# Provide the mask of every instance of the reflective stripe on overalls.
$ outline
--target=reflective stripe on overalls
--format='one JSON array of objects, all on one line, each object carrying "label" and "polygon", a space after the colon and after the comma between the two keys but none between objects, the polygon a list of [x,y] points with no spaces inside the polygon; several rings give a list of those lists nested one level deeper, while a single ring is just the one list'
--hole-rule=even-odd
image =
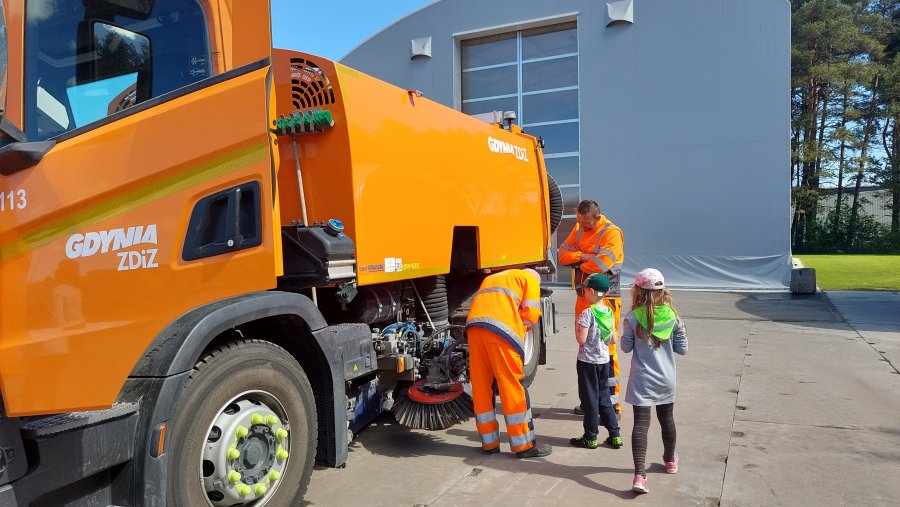
[{"label": "reflective stripe on overalls", "polygon": [[534,435],[531,408],[527,391],[521,383],[525,376],[523,362],[526,328],[540,317],[540,281],[523,271],[514,269],[491,275],[485,279],[472,304],[466,324],[466,331],[469,348],[469,373],[472,383],[472,396],[477,428],[483,449],[491,450],[499,446],[499,426],[496,419],[494,384],[499,392],[511,449],[515,452],[530,449],[533,445]]}]

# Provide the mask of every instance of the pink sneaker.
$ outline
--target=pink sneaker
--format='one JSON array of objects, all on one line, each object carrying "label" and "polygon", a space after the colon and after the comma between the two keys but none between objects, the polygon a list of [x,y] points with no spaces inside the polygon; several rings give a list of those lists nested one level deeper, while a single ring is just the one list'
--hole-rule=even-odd
[{"label": "pink sneaker", "polygon": [[678,461],[679,461],[677,453],[675,453],[673,461],[669,462],[665,462],[665,469],[667,474],[674,474],[678,472]]},{"label": "pink sneaker", "polygon": [[646,477],[639,475],[635,475],[633,481],[632,489],[635,493],[644,494],[649,492],[649,490]]}]

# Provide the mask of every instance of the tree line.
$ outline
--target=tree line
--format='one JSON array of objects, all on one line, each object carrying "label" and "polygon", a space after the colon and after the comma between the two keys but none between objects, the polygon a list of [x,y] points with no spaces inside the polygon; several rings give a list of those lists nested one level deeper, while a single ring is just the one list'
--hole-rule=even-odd
[{"label": "tree line", "polygon": [[[793,215],[792,224],[792,248],[797,253],[900,253],[900,97],[900,3],[896,0],[792,0],[792,138],[791,175]],[[880,224],[872,217],[859,212],[864,198],[859,192],[863,184],[883,187],[889,196],[890,225]],[[824,192],[837,194],[834,208],[824,213],[820,201]]]}]

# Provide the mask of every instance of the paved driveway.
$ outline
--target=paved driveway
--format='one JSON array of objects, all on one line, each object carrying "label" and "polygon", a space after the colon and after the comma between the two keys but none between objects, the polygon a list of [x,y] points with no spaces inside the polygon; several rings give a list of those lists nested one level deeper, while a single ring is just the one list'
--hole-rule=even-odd
[{"label": "paved driveway", "polygon": [[[637,497],[629,491],[633,472],[629,442],[632,420],[630,406],[622,412],[624,448],[573,449],[567,439],[581,434],[581,419],[570,412],[578,402],[574,365],[577,348],[573,336],[574,293],[564,289],[556,292],[560,333],[551,337],[548,364],[541,369],[531,390],[538,440],[554,445],[554,454],[544,459],[518,460],[504,442],[502,454],[481,454],[473,421],[444,431],[431,432],[405,429],[385,415],[353,441],[346,469],[316,469],[306,500],[307,505],[438,506],[535,506],[644,504],[649,505],[900,505],[900,313],[900,293],[835,293],[810,295],[677,292],[674,299],[687,324],[690,352],[680,360],[676,416],[681,471],[676,475],[665,475],[661,462],[662,448],[657,423],[651,426],[648,454],[650,494]],[[627,379],[630,355],[622,355],[622,380]]]}]

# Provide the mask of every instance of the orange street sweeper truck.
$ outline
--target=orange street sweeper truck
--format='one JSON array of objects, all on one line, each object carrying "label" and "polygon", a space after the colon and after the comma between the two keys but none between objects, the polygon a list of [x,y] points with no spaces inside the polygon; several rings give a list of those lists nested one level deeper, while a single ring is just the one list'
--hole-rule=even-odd
[{"label": "orange street sweeper truck", "polygon": [[[471,409],[463,388],[467,380],[467,350],[461,326],[473,295],[486,274],[515,266],[552,270],[547,251],[562,210],[559,190],[545,172],[540,142],[517,128],[480,121],[332,61],[292,51],[272,49],[268,2],[243,0],[6,0],[0,2],[0,451],[0,506],[121,505],[234,506],[299,505],[315,463],[336,467],[346,463],[348,440],[381,412],[395,410],[400,423],[432,430],[467,420]],[[549,290],[542,297],[544,318],[525,339],[525,372],[529,383],[544,353],[544,339],[554,324]]]}]

